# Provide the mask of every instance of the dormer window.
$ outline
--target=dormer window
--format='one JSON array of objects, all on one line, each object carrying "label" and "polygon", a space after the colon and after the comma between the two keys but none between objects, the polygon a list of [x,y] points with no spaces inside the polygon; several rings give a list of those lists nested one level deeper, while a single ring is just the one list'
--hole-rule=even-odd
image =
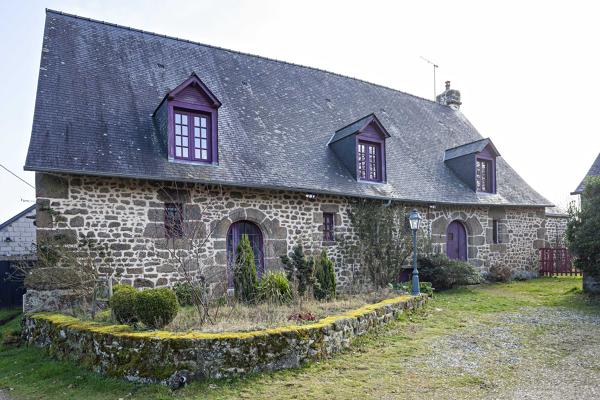
[{"label": "dormer window", "polygon": [[377,181],[381,181],[381,144],[377,143],[371,143],[358,140],[358,175],[360,180]]},{"label": "dormer window", "polygon": [[335,132],[329,143],[329,145],[342,163],[357,181],[370,182],[385,182],[386,178],[385,161],[385,142],[390,136],[374,114],[370,114]]},{"label": "dormer window", "polygon": [[445,164],[466,184],[474,191],[478,193],[496,193],[496,158],[500,155],[490,139],[482,139],[469,143],[446,150],[444,160]]},{"label": "dormer window", "polygon": [[210,115],[191,112],[175,109],[174,114],[175,153],[175,159],[211,162],[211,138],[208,133],[210,125]]},{"label": "dormer window", "polygon": [[218,138],[217,134],[218,120],[218,109],[221,104],[211,91],[196,75],[192,74],[188,79],[166,95],[154,114],[154,119],[160,133],[166,140],[168,155],[169,160],[176,162],[187,162],[203,164],[218,162]]},{"label": "dormer window", "polygon": [[477,158],[476,175],[477,192],[482,192],[493,193],[493,182],[492,173],[493,169],[492,160],[489,160]]}]

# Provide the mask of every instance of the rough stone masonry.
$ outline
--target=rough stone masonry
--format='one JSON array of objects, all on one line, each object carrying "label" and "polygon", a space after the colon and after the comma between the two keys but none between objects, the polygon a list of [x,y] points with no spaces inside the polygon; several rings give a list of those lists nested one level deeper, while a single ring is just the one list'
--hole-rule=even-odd
[{"label": "rough stone masonry", "polygon": [[[348,217],[351,198],[321,195],[310,198],[300,192],[250,189],[115,178],[36,173],[38,214],[36,220],[38,241],[58,236],[73,244],[82,238],[93,239],[110,253],[106,263],[94,254],[101,274],[113,276],[117,281],[137,287],[152,287],[169,286],[182,279],[180,265],[173,260],[176,254],[192,251],[199,267],[190,268],[206,276],[214,288],[225,289],[227,282],[227,232],[233,222],[245,220],[255,223],[261,230],[263,237],[265,271],[281,268],[279,257],[289,252],[295,244],[302,243],[307,249],[318,250],[325,245],[335,262],[338,284],[342,290],[351,284],[360,268],[352,260],[342,259],[340,241],[323,242],[323,212],[335,213],[335,237],[351,237],[353,231]],[[537,258],[537,250],[552,241],[547,229],[548,220],[542,207],[430,206],[397,203],[408,209],[416,207],[424,218],[422,225],[422,233],[430,238],[435,251],[445,252],[447,226],[456,219],[466,227],[468,238],[468,261],[485,272],[495,263],[508,264],[515,271],[534,271]],[[183,204],[184,227],[203,244],[196,248],[186,247],[186,239],[165,239],[164,208],[169,201]],[[492,220],[499,221],[499,243],[492,241]],[[554,220],[551,235],[560,231]]]}]

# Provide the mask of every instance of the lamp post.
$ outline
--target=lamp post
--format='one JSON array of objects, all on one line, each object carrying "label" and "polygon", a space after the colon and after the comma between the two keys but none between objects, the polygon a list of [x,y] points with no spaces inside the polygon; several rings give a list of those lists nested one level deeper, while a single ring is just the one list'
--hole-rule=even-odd
[{"label": "lamp post", "polygon": [[416,296],[420,294],[419,274],[417,268],[417,244],[416,235],[420,225],[422,218],[415,208],[410,213],[409,219],[410,225],[412,231],[413,243],[413,260],[412,283],[412,295]]}]

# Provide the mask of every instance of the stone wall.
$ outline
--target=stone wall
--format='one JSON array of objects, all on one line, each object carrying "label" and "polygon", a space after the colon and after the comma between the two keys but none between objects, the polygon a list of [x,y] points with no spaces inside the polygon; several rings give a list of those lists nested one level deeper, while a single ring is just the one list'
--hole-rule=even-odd
[{"label": "stone wall", "polygon": [[138,382],[159,382],[176,386],[183,376],[186,380],[213,379],[241,376],[252,373],[296,367],[310,360],[317,360],[336,353],[350,346],[352,339],[397,318],[406,311],[422,306],[426,300],[426,295],[417,297],[403,296],[367,306],[338,316],[329,317],[312,324],[269,329],[252,332],[204,333],[197,332],[177,333],[162,331],[141,332],[124,325],[109,326],[57,314],[34,314],[26,318],[23,334],[28,343],[46,349],[53,355],[61,359],[69,359],[101,373]]},{"label": "stone wall", "polygon": [[565,236],[567,227],[568,219],[568,215],[548,215],[546,228],[548,241],[551,246],[556,247],[565,247]]},{"label": "stone wall", "polygon": [[31,255],[35,243],[36,229],[34,225],[35,209],[34,209],[3,228],[0,232],[0,259],[14,259],[23,256]]},{"label": "stone wall", "polygon": [[[260,227],[264,237],[264,261],[267,270],[281,268],[279,257],[289,252],[296,243],[303,243],[305,247],[317,251],[325,246],[336,261],[336,272],[339,286],[342,290],[352,282],[359,267],[349,259],[341,260],[342,247],[339,240],[332,243],[322,241],[323,212],[335,212],[335,237],[352,238],[352,230],[347,213],[351,203],[350,198],[322,195],[310,196],[297,192],[180,184],[167,186],[157,182],[127,179],[43,174],[38,173],[36,179],[38,206],[37,222],[39,239],[60,235],[73,243],[79,238],[92,238],[109,250],[110,260],[99,267],[102,274],[113,274],[119,281],[139,287],[147,287],[171,285],[180,278],[180,265],[174,262],[174,251],[192,252],[204,275],[209,277],[213,286],[226,285],[227,267],[226,236],[231,223],[242,220],[252,221]],[[445,252],[446,230],[452,220],[461,220],[468,233],[468,260],[484,272],[495,262],[508,263],[515,270],[529,270],[537,255],[537,249],[544,246],[548,239],[546,228],[547,221],[543,208],[524,208],[449,206],[420,206],[416,207],[424,217],[422,235],[431,239],[434,251]],[[197,248],[189,248],[190,240],[166,240],[164,229],[164,203],[173,201],[184,203],[185,228],[193,237],[208,238]],[[492,222],[495,218],[500,224],[499,244],[492,241]],[[413,205],[399,205],[411,209]]]}]

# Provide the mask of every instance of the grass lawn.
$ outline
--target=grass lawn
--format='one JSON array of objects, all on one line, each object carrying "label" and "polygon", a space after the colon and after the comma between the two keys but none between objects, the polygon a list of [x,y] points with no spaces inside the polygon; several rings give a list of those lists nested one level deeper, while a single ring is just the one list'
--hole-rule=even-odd
[{"label": "grass lawn", "polygon": [[[76,364],[53,361],[36,348],[0,348],[0,390],[15,399],[222,399],[249,398],[296,399],[313,398],[417,398],[421,399],[498,398],[519,398],[522,377],[530,373],[535,376],[540,368],[552,372],[581,349],[581,341],[591,341],[600,336],[600,323],[595,319],[600,313],[600,304],[581,293],[581,278],[561,278],[544,278],[536,280],[458,289],[437,294],[425,309],[392,324],[380,331],[358,339],[352,349],[334,357],[299,369],[254,376],[245,379],[195,383],[175,392],[157,385],[137,385],[114,379],[105,378],[80,368]],[[600,382],[600,367],[592,361],[587,371]],[[560,333],[576,337],[571,342],[563,340]],[[0,335],[7,329],[2,325]],[[577,320],[570,319],[577,314]]]}]

